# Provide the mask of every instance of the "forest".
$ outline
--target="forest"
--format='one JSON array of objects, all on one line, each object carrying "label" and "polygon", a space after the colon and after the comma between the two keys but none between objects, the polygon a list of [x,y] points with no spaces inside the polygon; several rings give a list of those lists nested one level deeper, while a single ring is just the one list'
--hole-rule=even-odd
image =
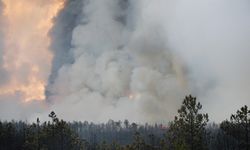
[{"label": "forest", "polygon": [[133,122],[130,123],[128,120],[120,121],[109,120],[107,123],[97,124],[88,121],[80,122],[81,121],[67,122],[58,118],[53,110],[48,116],[51,121],[40,122],[39,118],[33,123],[29,123],[21,121],[13,121],[9,122],[5,121],[0,121],[0,150],[249,150],[250,110],[248,106],[244,106],[232,114],[231,117],[226,119],[219,124],[209,122],[209,115],[205,113],[201,113],[202,107],[201,103],[197,101],[196,97],[190,95],[185,97],[177,114],[169,124],[137,124]]}]

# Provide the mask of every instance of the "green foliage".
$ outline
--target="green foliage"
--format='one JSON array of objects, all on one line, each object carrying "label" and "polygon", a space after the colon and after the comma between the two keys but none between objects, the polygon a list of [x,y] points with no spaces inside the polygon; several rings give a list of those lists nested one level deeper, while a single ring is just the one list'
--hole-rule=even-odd
[{"label": "green foliage", "polygon": [[201,150],[206,149],[206,145],[204,141],[205,134],[205,128],[207,124],[208,120],[208,114],[202,114],[198,112],[202,109],[202,105],[198,102],[197,104],[196,98],[190,95],[186,97],[185,98],[181,107],[178,111],[178,116],[176,116],[174,120],[170,125],[169,132],[168,130],[167,137],[169,142],[170,148],[175,149],[180,149]]},{"label": "green foliage", "polygon": [[139,132],[136,132],[134,135],[134,141],[132,145],[132,148],[135,150],[144,150],[145,148],[145,142],[143,138],[141,137]]},{"label": "green foliage", "polygon": [[208,114],[200,113],[202,106],[199,102],[196,101],[196,98],[189,95],[184,100],[179,110],[177,115],[172,122],[169,123],[169,127],[160,124],[150,125],[147,124],[143,125],[131,123],[127,120],[123,122],[110,120],[105,124],[97,124],[86,122],[76,122],[70,123],[59,119],[53,110],[48,116],[52,120],[41,123],[38,117],[35,123],[31,124],[24,122],[0,122],[0,150],[203,150],[207,149],[214,150],[249,150],[250,111],[247,106],[243,107],[230,117],[230,120],[223,121],[220,125],[214,123],[207,125],[208,121]]},{"label": "green foliage", "polygon": [[[31,150],[77,150],[84,149],[82,141],[78,138],[76,134],[74,133],[66,122],[57,118],[54,112],[50,112],[52,113],[48,116],[52,118],[52,123],[48,122],[44,122],[41,126],[39,118],[37,118],[37,123],[30,124],[22,123],[18,126],[14,126],[15,124],[14,122],[5,124],[4,126],[1,121],[0,126],[0,141],[1,139],[0,148],[2,150],[16,149]],[[17,131],[17,129],[20,130],[21,131]]]},{"label": "green foliage", "polygon": [[250,124],[250,111],[246,105],[240,108],[242,109],[238,110],[237,110],[236,114],[232,114],[230,118],[230,121],[227,120],[222,122],[220,126],[220,127],[227,135],[231,136],[237,141],[238,149],[249,150],[250,146],[249,140]]}]

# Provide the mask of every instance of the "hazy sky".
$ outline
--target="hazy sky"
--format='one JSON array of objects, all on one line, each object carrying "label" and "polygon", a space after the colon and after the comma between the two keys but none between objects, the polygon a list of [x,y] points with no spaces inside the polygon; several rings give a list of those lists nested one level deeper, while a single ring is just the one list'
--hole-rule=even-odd
[{"label": "hazy sky", "polygon": [[227,118],[240,107],[244,105],[249,105],[250,96],[249,92],[250,86],[250,58],[250,4],[249,0],[192,0],[188,1],[184,0],[96,0],[39,0],[35,2],[28,0],[0,0],[0,115],[0,119],[20,119],[31,120],[36,117],[46,118],[48,113],[53,110],[62,118],[69,120],[88,120],[98,122],[106,121],[110,119],[127,119],[139,122],[165,122],[171,120],[176,113],[185,95],[190,94],[197,96],[198,100],[203,104],[204,112],[208,112],[212,121],[220,121]]}]

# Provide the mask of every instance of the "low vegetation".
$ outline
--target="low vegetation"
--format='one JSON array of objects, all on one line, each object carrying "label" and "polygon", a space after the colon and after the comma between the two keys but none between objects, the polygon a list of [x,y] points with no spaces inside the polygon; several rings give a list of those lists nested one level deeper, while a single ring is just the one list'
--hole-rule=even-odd
[{"label": "low vegetation", "polygon": [[202,105],[192,96],[190,95],[185,97],[177,116],[167,125],[158,124],[152,125],[147,124],[139,125],[135,123],[131,123],[127,120],[121,121],[116,121],[110,120],[104,124],[97,124],[86,122],[66,122],[59,119],[53,111],[49,115],[51,121],[41,123],[38,117],[36,123],[30,124],[22,121],[16,122],[0,122],[0,150],[249,150],[250,111],[248,107],[244,106],[237,111],[229,119],[224,121],[220,124],[208,123],[209,119],[208,114],[201,113]]}]

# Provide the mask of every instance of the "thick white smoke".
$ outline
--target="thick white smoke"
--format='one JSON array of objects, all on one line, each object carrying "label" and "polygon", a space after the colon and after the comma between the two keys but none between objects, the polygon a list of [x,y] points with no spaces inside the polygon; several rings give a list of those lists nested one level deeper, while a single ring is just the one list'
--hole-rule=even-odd
[{"label": "thick white smoke", "polygon": [[[67,63],[58,70],[58,75],[54,83],[48,87],[52,95],[47,97],[56,103],[52,108],[67,119],[83,119],[101,121],[111,118],[116,119],[122,119],[126,118],[139,121],[159,121],[171,119],[180,104],[184,94],[192,93],[198,97],[204,105],[205,111],[209,112],[212,120],[218,121],[224,118],[243,104],[248,104],[249,76],[250,71],[248,58],[250,45],[248,41],[250,37],[249,23],[250,12],[248,0],[235,1],[231,0],[208,0],[204,1],[194,0],[190,1],[180,0],[161,0],[153,1],[147,0],[135,1],[123,0],[125,1],[109,0],[101,1],[93,0],[84,2],[79,19],[79,24],[75,25],[72,36],[70,52],[73,56],[73,64]],[[222,107],[225,111],[221,112]]]},{"label": "thick white smoke", "polygon": [[53,109],[61,116],[67,119],[102,121],[110,119],[128,119],[136,121],[158,121],[165,120],[172,116],[184,95],[185,88],[182,82],[184,75],[167,45],[165,35],[159,22],[151,22],[141,16],[145,11],[139,8],[141,2],[133,2],[121,0],[108,0],[102,1],[94,0],[83,3],[81,18],[79,18],[81,23],[74,28],[72,35],[71,47],[70,51],[74,58],[74,63],[63,65],[60,69],[53,85],[48,86],[51,94],[48,99],[54,102]]},{"label": "thick white smoke", "polygon": [[[246,0],[189,0],[136,0],[66,0],[64,8],[54,20],[54,25],[50,32],[51,40],[51,50],[54,56],[52,64],[52,69],[46,92],[49,108],[33,110],[30,106],[38,106],[38,104],[32,104],[26,107],[17,100],[11,103],[7,100],[0,102],[0,106],[16,106],[18,113],[14,112],[10,114],[5,113],[4,107],[0,109],[1,113],[11,117],[17,115],[24,119],[37,116],[46,117],[50,110],[54,110],[58,116],[67,120],[78,120],[103,121],[110,119],[126,119],[139,122],[161,122],[171,120],[181,103],[184,95],[191,93],[201,101],[204,107],[204,111],[209,112],[210,120],[219,121],[227,117],[242,105],[249,105],[250,73],[249,61],[248,57],[250,53],[250,27],[250,2]],[[26,115],[30,112],[36,112],[30,115]],[[5,99],[11,99],[8,95]]]}]

